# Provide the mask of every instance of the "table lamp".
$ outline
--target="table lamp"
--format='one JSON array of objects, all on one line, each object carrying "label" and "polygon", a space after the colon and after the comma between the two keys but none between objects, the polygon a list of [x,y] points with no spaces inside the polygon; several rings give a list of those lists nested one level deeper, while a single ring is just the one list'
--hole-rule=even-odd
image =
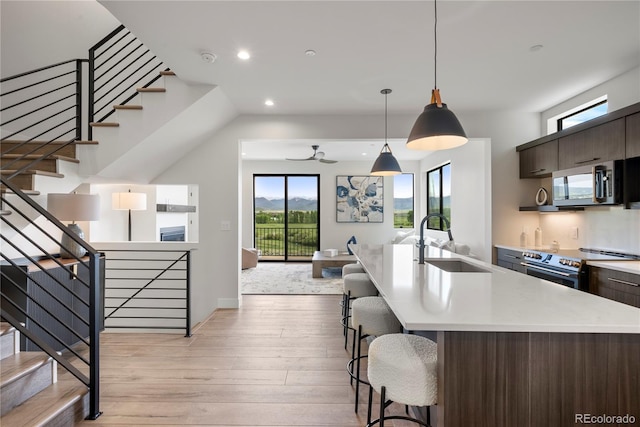
[{"label": "table lamp", "polygon": [[[47,196],[47,210],[60,221],[73,221],[66,227],[72,232],[82,239],[85,237],[83,231],[74,221],[94,221],[99,219],[100,213],[100,200],[98,195],[71,193],[49,193]],[[61,258],[82,258],[86,253],[85,248],[70,237],[64,232],[60,242],[60,254]]]},{"label": "table lamp", "polygon": [[128,240],[131,241],[131,210],[146,210],[147,206],[147,197],[146,193],[132,193],[130,189],[128,192],[112,193],[112,208],[115,210],[128,210]]}]

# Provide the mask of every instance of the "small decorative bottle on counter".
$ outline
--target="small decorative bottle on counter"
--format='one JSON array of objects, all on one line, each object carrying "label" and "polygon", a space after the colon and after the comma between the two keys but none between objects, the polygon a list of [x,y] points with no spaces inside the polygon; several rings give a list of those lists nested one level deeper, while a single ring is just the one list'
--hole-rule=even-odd
[{"label": "small decorative bottle on counter", "polygon": [[526,232],[524,228],[523,229],[520,235],[520,246],[524,248],[525,247],[527,247],[528,241],[528,237]]},{"label": "small decorative bottle on counter", "polygon": [[538,248],[542,246],[542,231],[540,227],[537,227],[535,231],[535,247],[539,247]]}]

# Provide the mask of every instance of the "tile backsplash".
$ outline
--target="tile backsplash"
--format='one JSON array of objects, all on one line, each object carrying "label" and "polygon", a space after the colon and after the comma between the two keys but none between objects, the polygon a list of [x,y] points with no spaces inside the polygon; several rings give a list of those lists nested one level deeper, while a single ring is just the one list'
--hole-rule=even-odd
[{"label": "tile backsplash", "polygon": [[[593,207],[580,212],[550,213],[540,214],[540,226],[542,230],[542,247],[548,247],[553,240],[557,240],[562,248],[576,248],[583,247],[609,249],[636,254],[640,254],[640,210],[626,210],[619,207]],[[575,239],[575,228],[579,230]]]}]

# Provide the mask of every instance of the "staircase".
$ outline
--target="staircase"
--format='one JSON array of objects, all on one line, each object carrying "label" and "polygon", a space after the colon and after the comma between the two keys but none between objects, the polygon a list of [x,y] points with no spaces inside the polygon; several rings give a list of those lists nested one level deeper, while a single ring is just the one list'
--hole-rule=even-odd
[{"label": "staircase", "polygon": [[20,352],[20,333],[8,323],[0,322],[0,357],[2,368],[0,375],[0,425],[14,427],[57,426],[72,425],[88,416],[88,391],[85,386],[70,378],[58,381],[57,363],[44,352]]},{"label": "staircase", "polygon": [[[11,181],[22,190],[26,191],[33,195],[39,194],[36,189],[36,177],[42,177],[65,178],[64,169],[70,165],[76,165],[80,162],[77,155],[77,145],[96,145],[97,141],[75,141],[68,145],[60,141],[47,142],[41,141],[3,140],[2,145],[2,153],[0,154],[1,174],[6,177],[14,175]],[[2,190],[6,190],[3,185]],[[53,150],[54,154],[50,154]]]}]

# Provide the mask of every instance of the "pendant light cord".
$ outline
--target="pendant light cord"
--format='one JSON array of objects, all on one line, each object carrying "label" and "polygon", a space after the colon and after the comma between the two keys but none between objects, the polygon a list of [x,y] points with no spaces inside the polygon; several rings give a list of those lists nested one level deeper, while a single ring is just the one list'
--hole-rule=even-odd
[{"label": "pendant light cord", "polygon": [[437,12],[437,0],[434,0],[434,89],[437,89],[437,19],[438,21]]},{"label": "pendant light cord", "polygon": [[385,146],[387,146],[387,124],[387,101],[388,93],[389,92],[385,91]]}]

